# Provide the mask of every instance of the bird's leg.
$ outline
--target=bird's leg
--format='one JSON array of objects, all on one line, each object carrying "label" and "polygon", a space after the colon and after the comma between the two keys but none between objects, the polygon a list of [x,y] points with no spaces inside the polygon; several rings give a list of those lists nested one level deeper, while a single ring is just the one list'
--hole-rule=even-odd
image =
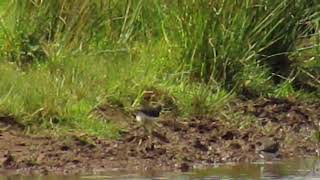
[{"label": "bird's leg", "polygon": [[150,131],[148,127],[147,128],[146,124],[142,127],[144,127],[144,136],[147,136],[148,137],[150,133]]},{"label": "bird's leg", "polygon": [[152,139],[153,135],[152,132],[153,134],[153,130],[151,127],[148,132],[148,148],[152,143]]},{"label": "bird's leg", "polygon": [[144,131],[143,136],[140,136],[139,139],[138,146],[140,146],[142,144],[143,140],[144,136],[145,138],[146,132],[146,128],[147,127],[143,126]]},{"label": "bird's leg", "polygon": [[147,125],[146,129],[147,133],[147,142],[148,140],[147,144],[148,142],[147,146],[151,146],[150,145],[152,142],[152,136],[154,123],[148,122],[150,123],[146,124]]}]

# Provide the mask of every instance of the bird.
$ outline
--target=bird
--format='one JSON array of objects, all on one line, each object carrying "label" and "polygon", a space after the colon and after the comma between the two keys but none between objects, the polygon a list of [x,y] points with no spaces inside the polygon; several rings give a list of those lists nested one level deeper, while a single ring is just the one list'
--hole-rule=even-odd
[{"label": "bird", "polygon": [[280,144],[277,142],[275,142],[268,145],[265,145],[263,149],[259,150],[259,156],[264,159],[272,159],[272,160],[278,157],[279,155],[278,151],[279,153]]},{"label": "bird", "polygon": [[145,131],[146,132],[150,134],[151,134],[155,125],[159,126],[160,125],[156,123],[159,119],[159,118],[162,108],[161,104],[154,107],[149,105],[145,105],[140,108],[140,109],[139,108],[135,114],[136,120],[140,123],[141,123]]}]

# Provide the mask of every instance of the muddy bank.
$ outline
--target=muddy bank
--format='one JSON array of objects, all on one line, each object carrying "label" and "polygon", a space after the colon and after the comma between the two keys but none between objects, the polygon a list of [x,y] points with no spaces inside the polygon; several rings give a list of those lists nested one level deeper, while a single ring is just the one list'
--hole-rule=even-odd
[{"label": "muddy bank", "polygon": [[260,160],[258,150],[270,144],[278,143],[277,158],[287,158],[301,156],[312,156],[317,155],[318,142],[315,135],[319,128],[320,112],[320,103],[304,103],[273,99],[259,99],[261,100],[243,102],[237,101],[231,107],[236,114],[245,114],[246,120],[241,121],[241,117],[228,115],[211,117],[197,117],[189,119],[173,118],[165,115],[159,122],[161,126],[149,138],[144,134],[143,129],[126,115],[116,111],[112,108],[105,107],[100,110],[108,116],[127,117],[129,129],[117,140],[105,140],[85,135],[70,134],[69,136],[62,138],[43,137],[26,135],[22,133],[24,127],[5,117],[0,117],[0,165],[2,170],[18,170],[18,172],[37,172],[46,173],[50,172],[63,173],[75,173],[92,169],[101,170],[110,170],[116,168],[132,170],[187,170],[193,167],[211,165],[216,163],[233,162],[250,162]]}]

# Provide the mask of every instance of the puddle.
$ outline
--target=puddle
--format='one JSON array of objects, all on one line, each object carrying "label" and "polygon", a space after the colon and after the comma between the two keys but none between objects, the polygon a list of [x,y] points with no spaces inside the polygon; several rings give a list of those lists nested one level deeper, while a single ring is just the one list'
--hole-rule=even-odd
[{"label": "puddle", "polygon": [[31,176],[21,175],[6,175],[5,172],[1,172],[0,180],[71,180],[105,180],[112,179],[149,180],[153,179],[157,180],[168,179],[187,180],[208,179],[280,179],[316,179],[320,178],[320,158],[302,158],[300,159],[295,159],[283,161],[265,162],[260,162],[252,164],[234,164],[224,165],[217,167],[209,168],[211,169],[196,170],[186,173],[159,172],[151,171],[145,171],[141,173],[132,173],[123,171],[105,172],[95,172],[91,174],[73,175],[68,176],[42,175],[35,175]]}]

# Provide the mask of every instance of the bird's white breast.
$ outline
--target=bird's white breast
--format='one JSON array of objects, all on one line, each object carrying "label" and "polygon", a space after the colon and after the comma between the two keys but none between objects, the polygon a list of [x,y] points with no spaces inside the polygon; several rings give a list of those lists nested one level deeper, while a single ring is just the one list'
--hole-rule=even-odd
[{"label": "bird's white breast", "polygon": [[140,117],[142,116],[138,114],[137,116],[136,114],[136,119],[138,122],[142,122],[143,121],[143,117]]}]

